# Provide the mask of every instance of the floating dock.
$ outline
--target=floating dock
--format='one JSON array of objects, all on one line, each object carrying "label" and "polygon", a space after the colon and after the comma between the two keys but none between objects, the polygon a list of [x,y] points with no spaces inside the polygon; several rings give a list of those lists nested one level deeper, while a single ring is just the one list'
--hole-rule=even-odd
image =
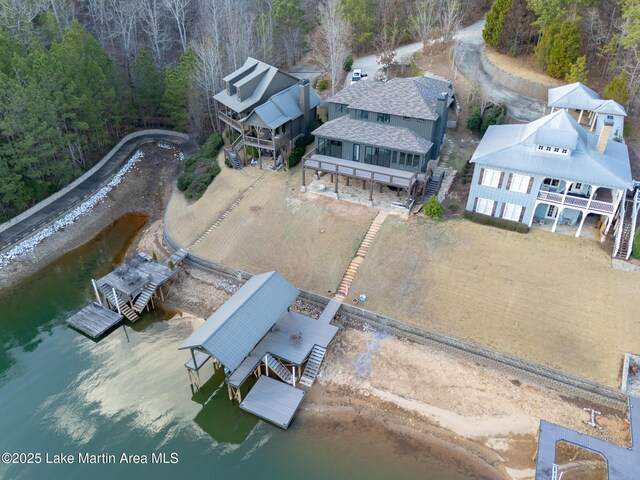
[{"label": "floating dock", "polygon": [[120,323],[124,317],[116,312],[96,303],[91,303],[68,319],[67,322],[70,326],[80,331],[93,339],[95,339],[101,336],[110,329]]},{"label": "floating dock", "polygon": [[244,400],[240,404],[240,408],[280,427],[284,429],[288,428],[294,415],[298,409],[306,394],[305,391],[269,377],[261,376],[249,392]]}]

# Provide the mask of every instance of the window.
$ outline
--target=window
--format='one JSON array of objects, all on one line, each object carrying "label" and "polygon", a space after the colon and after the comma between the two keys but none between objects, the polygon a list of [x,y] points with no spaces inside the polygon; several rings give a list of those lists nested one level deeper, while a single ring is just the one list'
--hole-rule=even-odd
[{"label": "window", "polygon": [[549,205],[546,213],[546,217],[549,218],[554,218],[556,217],[558,212],[557,207],[553,205]]},{"label": "window", "polygon": [[476,200],[476,207],[475,211],[482,214],[489,215],[493,215],[493,210],[495,203],[495,201],[482,198],[478,197]]},{"label": "window", "polygon": [[498,188],[502,172],[497,170],[489,169],[482,169],[483,173],[480,179],[480,184],[484,186],[489,186],[494,188]]},{"label": "window", "polygon": [[546,151],[551,151],[552,149],[552,147],[547,146],[546,149]]},{"label": "window", "polygon": [[544,185],[547,185],[553,187],[558,187],[559,185],[559,181],[560,180],[556,179],[545,178],[545,179],[543,182]]},{"label": "window", "polygon": [[356,115],[355,113],[356,119],[362,119],[367,120],[368,118],[368,111],[360,110],[356,110]]},{"label": "window", "polygon": [[574,190],[582,190],[582,183],[575,183],[573,187]]},{"label": "window", "polygon": [[404,115],[403,120],[408,121],[412,120],[411,119],[411,117],[407,117],[405,116]]},{"label": "window", "polygon": [[419,118],[418,117],[417,122],[424,123],[425,121],[425,119]]},{"label": "window", "polygon": [[504,219],[519,222],[522,210],[522,206],[509,203],[505,203],[504,206],[502,217]]},{"label": "window", "polygon": [[567,155],[571,152],[566,148],[547,146],[541,145],[537,145],[536,148],[539,151],[543,151],[547,153],[552,153],[560,155]]},{"label": "window", "polygon": [[555,152],[553,153],[557,153],[561,150],[560,149],[556,147],[556,149],[555,147],[553,151]]},{"label": "window", "polygon": [[377,113],[377,122],[388,123],[390,122],[390,114],[384,113]]},{"label": "window", "polygon": [[562,154],[565,154],[565,156],[568,152],[568,150],[566,149],[562,149]]},{"label": "window", "polygon": [[508,187],[508,190],[517,192],[522,193],[527,193],[529,189],[530,178],[532,177],[518,174],[511,174],[510,183]]},{"label": "window", "polygon": [[346,105],[344,104],[335,104],[335,112],[338,113],[344,113],[346,110]]},{"label": "window", "polygon": [[338,158],[342,158],[342,142],[334,140],[319,138],[318,141],[317,153]]},{"label": "window", "polygon": [[355,161],[360,161],[360,145],[358,144],[353,144],[352,160]]},{"label": "window", "polygon": [[544,146],[540,145],[538,145],[537,148],[539,150],[544,150]]}]

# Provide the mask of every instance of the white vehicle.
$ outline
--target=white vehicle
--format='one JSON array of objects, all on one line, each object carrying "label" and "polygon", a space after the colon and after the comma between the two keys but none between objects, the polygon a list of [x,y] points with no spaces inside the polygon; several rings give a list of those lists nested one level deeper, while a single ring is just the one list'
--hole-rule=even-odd
[{"label": "white vehicle", "polygon": [[362,79],[367,79],[367,75],[366,73],[362,73],[362,69],[354,69],[350,83],[352,85],[358,81]]}]

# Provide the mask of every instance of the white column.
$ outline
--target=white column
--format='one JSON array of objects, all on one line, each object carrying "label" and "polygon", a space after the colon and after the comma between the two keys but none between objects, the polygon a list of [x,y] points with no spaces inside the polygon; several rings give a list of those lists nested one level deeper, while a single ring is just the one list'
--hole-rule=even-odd
[{"label": "white column", "polygon": [[589,212],[586,211],[582,212],[582,218],[580,222],[580,224],[575,236],[578,238],[579,236],[580,238],[581,231],[585,221],[588,214],[588,213]]},{"label": "white column", "polygon": [[266,376],[269,377],[269,368],[266,355],[265,354],[264,360],[266,371]]},{"label": "white column", "polygon": [[102,303],[98,290],[97,285],[94,279],[91,279],[91,280],[94,290],[97,300],[100,305],[102,305]]},{"label": "white column", "polygon": [[117,311],[120,315],[121,313],[118,300],[117,294],[115,288],[112,288],[113,295],[117,310]]},{"label": "white column", "polygon": [[579,123],[580,123],[584,112],[584,110],[581,110],[579,115],[578,122]]},{"label": "white column", "polygon": [[609,230],[612,223],[613,215],[607,215],[607,225],[605,230],[601,239],[601,242],[604,242],[604,240]]},{"label": "white column", "polygon": [[555,107],[551,107],[551,111],[550,112],[551,114],[554,113],[555,109]]},{"label": "white column", "polygon": [[587,206],[587,210],[590,209],[591,204],[596,192],[599,187],[595,185],[591,185],[591,193],[588,202]]},{"label": "white column", "polygon": [[564,208],[563,207],[559,207],[558,210],[558,212],[554,221],[554,223],[551,231],[555,233],[556,229],[559,219],[562,214],[564,210]]},{"label": "white column", "polygon": [[532,212],[528,225],[529,229],[531,227],[534,219],[536,210],[540,203],[536,201],[537,202],[534,202],[533,212]]},{"label": "white column", "polygon": [[292,384],[295,388],[296,384],[296,368],[294,364],[293,369]]}]

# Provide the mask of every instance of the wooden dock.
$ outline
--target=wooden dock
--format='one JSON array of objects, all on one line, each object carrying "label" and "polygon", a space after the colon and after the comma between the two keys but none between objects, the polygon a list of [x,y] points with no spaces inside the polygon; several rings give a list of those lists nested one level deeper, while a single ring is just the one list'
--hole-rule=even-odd
[{"label": "wooden dock", "polygon": [[67,322],[70,326],[80,331],[90,337],[95,339],[103,335],[108,330],[121,322],[124,317],[118,313],[96,303],[91,303],[68,319]]},{"label": "wooden dock", "polygon": [[274,424],[286,430],[306,394],[303,390],[293,387],[282,382],[266,376],[261,376],[242,402],[241,401],[240,408]]}]

